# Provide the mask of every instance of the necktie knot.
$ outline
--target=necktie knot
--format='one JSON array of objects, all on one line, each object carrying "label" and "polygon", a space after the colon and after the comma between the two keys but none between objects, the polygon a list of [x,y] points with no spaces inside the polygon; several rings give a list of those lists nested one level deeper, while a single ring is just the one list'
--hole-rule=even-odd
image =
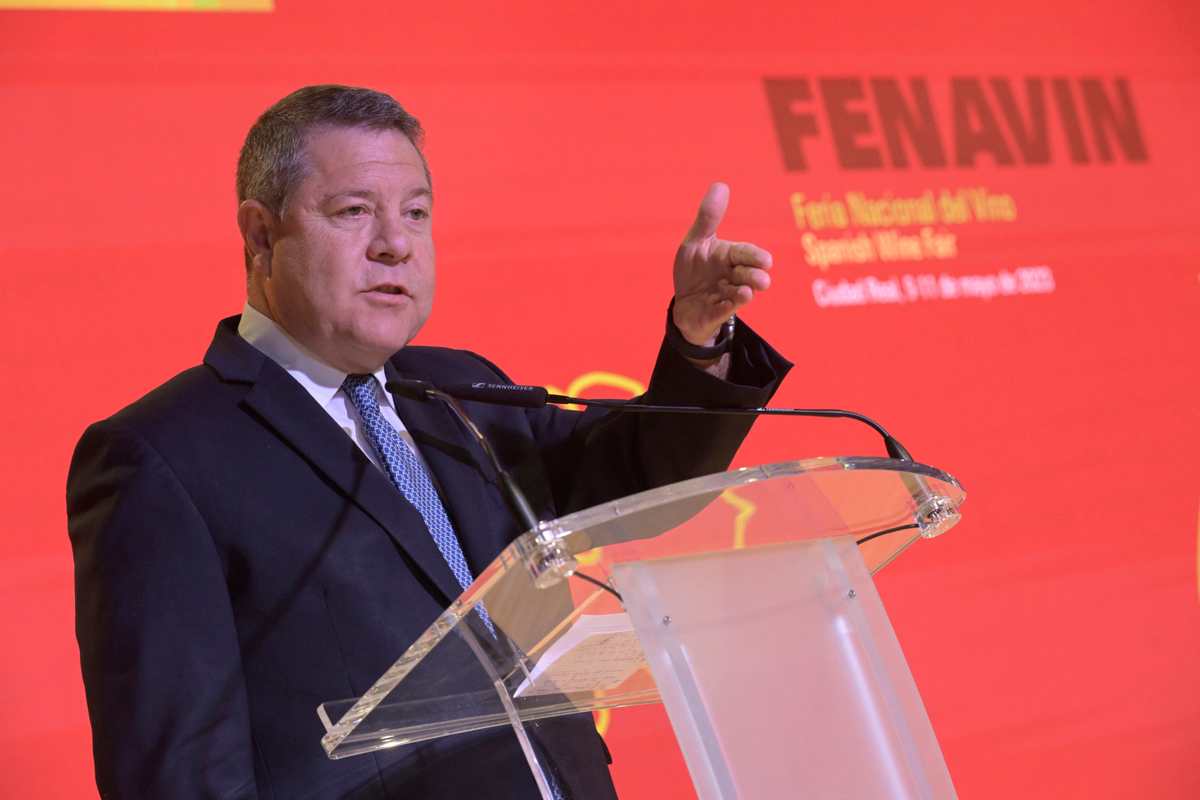
[{"label": "necktie knot", "polygon": [[375,377],[370,374],[348,374],[342,384],[342,388],[357,406],[360,398],[364,396],[370,398],[374,398],[374,391]]}]

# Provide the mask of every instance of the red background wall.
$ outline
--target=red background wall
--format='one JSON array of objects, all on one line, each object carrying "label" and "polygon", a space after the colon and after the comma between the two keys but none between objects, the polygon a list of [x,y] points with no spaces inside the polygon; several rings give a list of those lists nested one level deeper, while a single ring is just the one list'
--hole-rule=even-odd
[{"label": "red background wall", "polygon": [[[377,0],[331,4],[283,1],[270,13],[156,13],[0,10],[0,245],[5,459],[0,460],[0,639],[8,644],[0,664],[0,797],[93,797],[87,716],[78,669],[63,489],[69,454],[82,429],[200,358],[217,319],[241,308],[243,279],[232,178],[239,142],[258,112],[303,83],[342,82],[387,89],[424,120],[438,197],[439,293],[435,314],[418,341],[481,349],[519,381],[565,385],[590,370],[647,376],[670,288],[670,259],[709,180],[724,179],[734,188],[724,236],[760,242],[776,254],[775,286],[746,316],[798,365],[778,404],[858,408],[881,419],[922,460],[958,475],[970,494],[959,529],[911,551],[877,579],[962,797],[1200,797],[1200,641],[1197,585],[1199,252],[1200,16],[1189,3],[1016,2],[969,8],[930,2],[829,7],[790,3],[436,4],[420,11]],[[1083,125],[1091,163],[1073,163],[1054,103],[1048,101],[1049,163],[1000,165],[986,153],[967,166],[845,169],[835,157],[831,117],[819,100],[794,110],[815,115],[816,133],[804,141],[808,170],[786,170],[763,79],[825,77],[926,79],[942,139],[953,144],[952,78],[979,77],[1008,148],[1019,149],[986,80],[1009,78],[1023,104],[1026,77],[1098,79],[1111,98],[1126,79],[1147,159],[1098,162],[1094,132]],[[933,225],[956,236],[957,256],[942,260],[810,266],[790,196],[913,195],[975,187],[1013,198],[1015,221]],[[1052,292],[852,306],[819,306],[814,281],[993,275],[1033,265],[1050,268]],[[671,739],[659,711],[617,711],[607,726],[624,797],[688,796],[677,754],[665,769],[648,769]],[[746,443],[738,463],[879,451],[875,439],[850,424],[765,420]],[[860,146],[882,146],[881,124],[869,94],[849,107],[866,115]]]}]

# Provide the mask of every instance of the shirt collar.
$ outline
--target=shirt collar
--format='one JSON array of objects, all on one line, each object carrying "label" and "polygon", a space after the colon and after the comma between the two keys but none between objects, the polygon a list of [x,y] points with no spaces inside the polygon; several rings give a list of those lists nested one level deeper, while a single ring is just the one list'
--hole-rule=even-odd
[{"label": "shirt collar", "polygon": [[[246,302],[244,306],[238,328],[238,334],[246,341],[275,362],[292,376],[323,408],[327,408],[348,374],[326,364],[306,349],[273,320]],[[379,387],[386,386],[386,375],[382,366],[373,373]],[[386,391],[382,393],[390,405],[392,400]]]}]

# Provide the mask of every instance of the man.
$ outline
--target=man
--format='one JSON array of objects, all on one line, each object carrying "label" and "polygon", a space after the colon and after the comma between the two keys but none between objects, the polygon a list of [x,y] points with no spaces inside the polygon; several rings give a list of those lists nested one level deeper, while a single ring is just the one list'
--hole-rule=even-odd
[{"label": "man", "polygon": [[[465,432],[440,405],[392,396],[383,388],[389,377],[414,377],[440,383],[507,380],[492,364],[469,352],[406,345],[430,314],[434,290],[433,191],[416,121],[386,94],[337,86],[314,86],[292,93],[263,114],[248,134],[238,166],[238,222],[246,247],[248,297],[242,316],[222,321],[201,366],[190,369],[114,416],[90,427],[78,446],[68,481],[68,509],[77,576],[77,633],[93,731],[97,779],[102,796],[117,798],[535,797],[536,791],[513,732],[496,729],[339,761],[329,761],[319,747],[318,703],[361,695],[510,540],[521,533]],[[472,413],[543,519],[646,488],[725,468],[749,425],[743,419],[661,418],[476,406]],[[674,260],[675,296],[647,400],[764,403],[790,366],[739,321],[731,335],[724,322],[768,285],[769,253],[715,238],[729,190],[715,183]],[[561,798],[613,797],[603,743],[585,719],[544,722],[534,734]]]}]

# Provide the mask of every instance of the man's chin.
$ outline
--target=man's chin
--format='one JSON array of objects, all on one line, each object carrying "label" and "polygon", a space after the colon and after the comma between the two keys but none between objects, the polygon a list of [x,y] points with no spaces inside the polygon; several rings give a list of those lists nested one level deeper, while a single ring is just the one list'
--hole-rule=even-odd
[{"label": "man's chin", "polygon": [[[406,314],[383,318],[364,319],[360,314],[356,325],[343,328],[340,336],[335,336],[335,340],[341,343],[340,349],[343,360],[360,365],[357,372],[371,372],[377,369],[389,358],[404,347],[418,332],[423,321],[418,319],[416,314]],[[369,364],[375,364],[370,370],[363,369]]]},{"label": "man's chin", "polygon": [[391,334],[373,337],[363,340],[358,348],[358,359],[363,363],[375,363],[375,370],[394,354],[400,350],[412,339],[417,331],[405,329]]}]

